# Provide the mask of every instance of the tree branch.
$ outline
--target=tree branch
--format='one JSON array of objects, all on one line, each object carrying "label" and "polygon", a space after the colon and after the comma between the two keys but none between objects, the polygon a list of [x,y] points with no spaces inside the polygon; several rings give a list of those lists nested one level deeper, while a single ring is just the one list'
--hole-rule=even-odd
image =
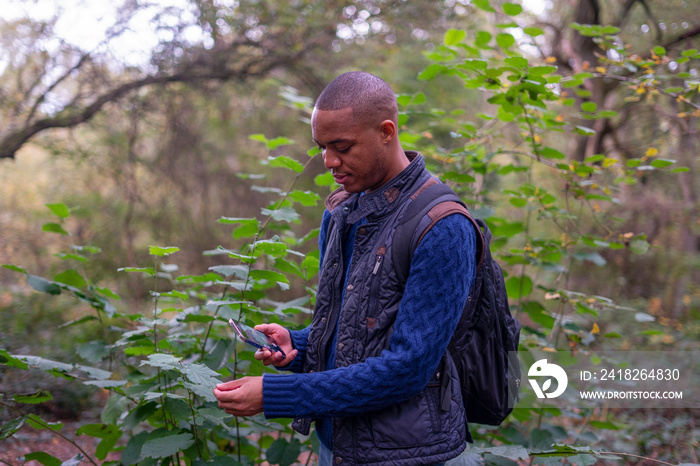
[{"label": "tree branch", "polygon": [[[27,120],[22,127],[11,131],[0,139],[0,158],[13,158],[18,150],[33,137],[43,131],[53,128],[71,128],[88,121],[107,104],[118,100],[130,92],[152,85],[165,85],[177,82],[191,83],[214,80],[214,81],[243,80],[268,74],[272,69],[283,66],[290,66],[315,47],[326,42],[328,35],[336,33],[330,28],[325,28],[311,40],[301,40],[299,49],[293,54],[284,55],[272,52],[276,50],[286,51],[290,48],[280,46],[281,41],[294,40],[289,37],[274,37],[262,44],[246,40],[234,42],[217,50],[202,51],[172,74],[157,74],[121,84],[103,93],[87,105],[79,108],[69,108],[53,116],[42,118],[31,122]],[[35,114],[35,108],[45,95],[34,104],[31,114]]]},{"label": "tree branch", "polygon": [[696,36],[700,35],[700,26],[699,26],[686,32],[674,39],[664,44],[664,48],[669,48],[679,43],[692,38]]}]

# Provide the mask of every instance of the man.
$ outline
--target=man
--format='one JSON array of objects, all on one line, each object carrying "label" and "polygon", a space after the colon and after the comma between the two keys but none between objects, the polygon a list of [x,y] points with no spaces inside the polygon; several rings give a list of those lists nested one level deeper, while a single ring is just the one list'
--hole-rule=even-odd
[{"label": "man", "polygon": [[453,363],[445,351],[459,319],[475,274],[476,231],[463,215],[450,215],[440,220],[425,234],[415,251],[405,283],[399,280],[391,262],[392,233],[413,195],[421,188],[437,181],[427,172],[421,155],[403,150],[398,137],[398,112],[395,94],[387,83],[370,73],[354,72],[341,75],[331,82],[316,101],[311,120],[313,138],[322,151],[324,163],[341,187],[328,197],[320,231],[321,266],[316,306],[311,326],[301,331],[289,331],[274,323],[255,327],[275,339],[288,356],[264,350],[256,352],[256,358],[292,373],[243,378],[218,385],[214,393],[222,409],[239,417],[263,412],[268,418],[293,416],[295,429],[308,435],[311,420],[315,420],[321,445],[320,464],[386,464],[405,465],[438,464],[459,455],[466,445],[466,430],[464,410]]}]

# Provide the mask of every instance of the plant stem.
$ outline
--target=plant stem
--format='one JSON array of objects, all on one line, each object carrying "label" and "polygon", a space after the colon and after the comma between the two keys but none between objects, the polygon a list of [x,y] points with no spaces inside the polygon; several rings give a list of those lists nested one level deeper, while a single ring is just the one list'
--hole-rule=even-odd
[{"label": "plant stem", "polygon": [[195,444],[200,458],[202,457],[202,452],[199,443],[197,426],[196,421],[196,413],[194,409],[194,393],[189,389],[187,389],[188,394],[189,404],[192,416],[192,424],[193,432],[195,440]]},{"label": "plant stem", "polygon": [[601,451],[596,453],[601,455],[605,454],[633,457],[634,458],[647,460],[655,462],[669,466],[676,466],[672,463],[671,463],[652,458],[628,453],[618,452],[613,452]]},{"label": "plant stem", "polygon": [[[46,429],[51,433],[73,445],[77,449],[94,465],[99,466],[77,443],[62,434],[58,432],[53,430],[45,421],[37,416],[32,418],[32,421],[39,424]],[[7,408],[23,416],[26,416],[22,411],[15,407],[6,403],[0,401],[0,406]]]}]

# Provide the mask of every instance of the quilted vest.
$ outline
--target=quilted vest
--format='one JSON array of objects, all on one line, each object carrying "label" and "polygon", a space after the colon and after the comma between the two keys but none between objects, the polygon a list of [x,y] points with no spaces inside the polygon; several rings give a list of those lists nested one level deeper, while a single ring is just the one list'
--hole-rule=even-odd
[{"label": "quilted vest", "polygon": [[[380,189],[362,196],[356,209],[359,194],[349,194],[341,188],[330,195],[325,203],[331,217],[327,246],[321,270],[314,313],[303,368],[308,373],[326,370],[326,349],[333,339],[333,330],[337,327],[335,367],[343,367],[362,362],[369,357],[379,357],[383,349],[389,349],[391,335],[405,284],[396,275],[391,260],[392,235],[404,210],[421,187],[432,178],[419,153],[406,151],[410,165]],[[466,446],[465,415],[455,367],[450,357],[445,355],[429,383],[419,394],[408,400],[380,410],[357,416],[333,418],[333,463],[347,465],[363,464],[416,465],[443,462],[458,455]],[[359,226],[356,231],[351,264],[347,279],[343,281],[343,235],[347,227],[366,217],[367,222]],[[311,419],[296,419],[293,426],[300,432],[308,435]]]}]

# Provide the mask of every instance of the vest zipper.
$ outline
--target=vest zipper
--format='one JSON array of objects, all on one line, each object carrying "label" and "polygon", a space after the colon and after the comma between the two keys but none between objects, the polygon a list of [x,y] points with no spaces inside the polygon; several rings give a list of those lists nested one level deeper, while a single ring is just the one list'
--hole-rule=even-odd
[{"label": "vest zipper", "polygon": [[[379,273],[383,265],[386,252],[386,246],[380,246],[377,251],[374,266],[372,271],[372,275],[370,287],[370,304],[367,318],[374,319],[378,314],[378,297],[381,278]],[[367,321],[370,327],[374,326],[374,322]]]},{"label": "vest zipper", "polygon": [[376,257],[375,265],[373,269],[372,275],[374,275],[376,276],[379,270],[383,260],[383,254],[379,254],[379,252]]}]

